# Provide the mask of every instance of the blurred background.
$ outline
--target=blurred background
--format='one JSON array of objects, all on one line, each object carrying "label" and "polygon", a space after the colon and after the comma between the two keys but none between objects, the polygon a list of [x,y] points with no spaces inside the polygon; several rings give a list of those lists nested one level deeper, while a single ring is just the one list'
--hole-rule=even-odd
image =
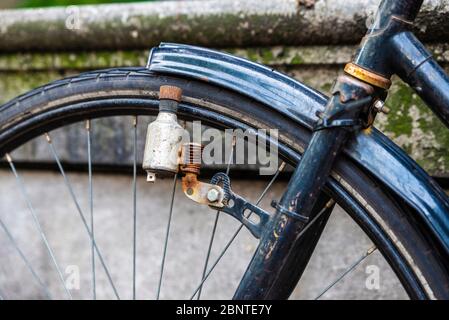
[{"label": "blurred background", "polygon": [[[162,42],[176,42],[200,45],[224,51],[270,66],[328,94],[334,80],[351,56],[364,33],[379,0],[267,0],[261,1],[219,0],[181,1],[67,0],[1,0],[0,9],[0,103],[57,79],[87,71],[124,66],[145,66],[150,48]],[[132,225],[130,217],[131,189],[130,165],[132,161],[131,119],[111,118],[93,122],[94,137],[101,142],[93,145],[94,163],[99,166],[107,166],[108,170],[94,173],[95,209],[98,226],[98,240],[112,266],[114,276],[121,279],[118,284],[125,297],[129,299],[131,292],[129,281],[131,258],[130,252]],[[64,185],[54,166],[44,139],[36,139],[13,153],[30,193],[63,267],[75,265],[81,269],[81,288],[73,294],[78,298],[90,298],[89,244],[84,235],[74,231],[80,222],[73,220],[70,194],[62,192]],[[448,186],[449,160],[449,133],[406,85],[395,79],[387,104],[393,110],[388,117],[380,116],[375,124],[405,150],[444,186]],[[371,246],[371,242],[342,210],[337,208],[331,218],[305,275],[292,298],[313,298]],[[196,282],[178,281],[176,275],[184,279],[193,274],[199,279],[201,270],[191,262],[203,258],[206,253],[204,237],[208,237],[214,221],[207,208],[200,208],[178,194],[180,200],[175,205],[175,241],[182,244],[171,248],[170,255],[182,261],[167,266],[167,283],[162,297],[186,298]],[[141,298],[153,298],[160,264],[161,242],[165,231],[167,200],[161,200],[170,193],[171,185],[166,181],[160,182],[157,190],[148,187],[143,172],[139,172],[139,253],[141,257],[138,280]],[[59,287],[54,272],[37,237],[32,234],[28,211],[11,172],[3,161],[0,171],[0,217],[11,224],[13,232],[53,289]],[[381,255],[375,252],[346,279],[327,293],[323,298],[380,299],[385,298],[402,299],[406,296],[397,279]],[[78,168],[68,172],[83,208],[87,208],[84,123],[54,131],[54,140],[63,161]],[[425,1],[423,12],[418,19],[417,35],[425,41],[439,62],[447,69],[449,65],[449,6],[437,6],[434,1]],[[257,243],[246,232],[211,281],[206,297],[229,298]],[[40,298],[35,287],[17,285],[26,272],[11,247],[0,245],[0,296]],[[254,175],[244,176],[235,175],[232,186],[246,197],[255,200],[267,181]],[[225,218],[223,230],[211,255],[216,256],[236,225],[234,220]],[[263,206],[270,211],[269,200],[279,198],[289,178],[288,172],[273,188]],[[380,268],[380,287],[373,289],[365,286],[372,266]],[[113,298],[104,275],[98,267],[100,298]],[[139,124],[139,146],[143,147],[146,125],[151,119],[143,119]],[[184,243],[184,234],[194,240],[193,246]],[[65,9],[70,5],[80,5],[76,11]],[[82,9],[84,4],[99,5],[89,9]],[[0,233],[0,243],[7,243],[7,239]],[[28,11],[21,8],[42,8]],[[239,169],[251,171],[250,166]]]}]

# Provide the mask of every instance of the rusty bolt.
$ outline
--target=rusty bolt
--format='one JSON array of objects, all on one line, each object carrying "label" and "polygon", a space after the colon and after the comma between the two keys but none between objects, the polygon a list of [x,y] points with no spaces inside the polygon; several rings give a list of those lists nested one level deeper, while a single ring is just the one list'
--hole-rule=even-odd
[{"label": "rusty bolt", "polygon": [[165,85],[160,87],[159,99],[163,99],[172,100],[179,102],[181,101],[182,93],[182,89],[174,86]]},{"label": "rusty bolt", "polygon": [[219,198],[219,192],[215,189],[210,189],[207,194],[207,197],[208,201],[212,202],[216,202]]}]

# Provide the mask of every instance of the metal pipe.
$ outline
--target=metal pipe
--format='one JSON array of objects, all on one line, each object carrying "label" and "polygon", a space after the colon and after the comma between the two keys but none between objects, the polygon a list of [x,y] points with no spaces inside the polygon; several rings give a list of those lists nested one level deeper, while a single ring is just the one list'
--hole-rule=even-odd
[{"label": "metal pipe", "polygon": [[379,8],[377,16],[372,27],[373,30],[381,29],[386,27],[390,20],[392,16],[398,16],[402,19],[409,21],[414,21],[416,18],[423,3],[423,0],[383,0],[379,6]]},{"label": "metal pipe", "polygon": [[449,127],[449,77],[433,58],[432,56],[422,43],[410,32],[404,32],[395,36],[391,41],[392,55],[392,66],[394,66],[396,72],[404,81],[410,85],[447,127]]},{"label": "metal pipe", "polygon": [[[147,49],[162,42],[172,42],[185,43],[217,48],[257,46],[354,44],[358,43],[366,32],[367,20],[379,3],[379,0],[318,0],[307,1],[310,5],[300,5],[302,1],[292,0],[246,0],[185,1],[181,3],[172,1],[142,3],[77,6],[38,9],[0,10],[0,52],[33,51],[123,49]],[[440,41],[449,37],[449,0],[425,1],[416,23],[427,28],[416,28],[417,33],[422,41]]]},{"label": "metal pipe", "polygon": [[353,60],[354,64],[368,71],[378,75],[386,79],[390,79],[393,74],[393,69],[390,63],[392,51],[390,47],[390,40],[396,35],[405,31],[411,30],[414,21],[422,5],[423,0],[383,0],[380,5],[373,23],[363,40]]}]

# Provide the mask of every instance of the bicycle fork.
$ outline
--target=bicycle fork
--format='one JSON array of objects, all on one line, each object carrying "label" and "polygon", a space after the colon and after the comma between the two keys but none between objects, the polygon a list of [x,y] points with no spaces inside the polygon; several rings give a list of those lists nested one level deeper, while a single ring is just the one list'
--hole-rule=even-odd
[{"label": "bicycle fork", "polygon": [[[371,125],[375,114],[384,106],[380,99],[384,94],[368,84],[350,76],[345,75],[339,77],[334,86],[332,96],[314,129],[313,136],[288,185],[287,190],[278,203],[274,203],[276,212],[262,235],[259,245],[235,294],[233,299],[268,299],[272,298],[281,299],[287,298],[305,268],[330,214],[334,203],[322,191],[329,177],[335,161],[352,132]],[[278,276],[284,273],[291,275],[288,283],[279,285]],[[313,220],[320,211],[324,215],[318,219]],[[307,228],[307,233],[300,233]],[[272,287],[277,280],[277,286]]]}]

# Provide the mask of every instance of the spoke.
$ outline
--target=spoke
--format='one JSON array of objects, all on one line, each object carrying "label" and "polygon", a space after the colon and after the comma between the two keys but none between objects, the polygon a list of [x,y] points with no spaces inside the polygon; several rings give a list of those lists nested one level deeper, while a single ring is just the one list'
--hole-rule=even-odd
[{"label": "spoke", "polygon": [[[211,236],[210,239],[207,253],[203,269],[202,278],[203,280],[206,274],[212,248],[215,236],[219,218],[220,214],[220,210],[217,210],[215,217],[214,223]],[[235,143],[236,145],[236,140],[235,136],[233,136],[230,155],[227,163],[226,174],[227,175],[229,175],[230,170],[230,166],[232,162],[234,153]],[[198,292],[197,300],[199,300],[201,296],[202,290],[202,284]]]},{"label": "spoke", "polygon": [[[200,283],[195,290],[190,299],[193,299],[204,283],[208,278],[214,269],[221,259],[225,254],[240,232],[244,226],[242,222],[227,243],[222,251],[209,270],[205,275]],[[273,177],[267,185],[261,194],[256,202],[256,205],[259,205],[268,191],[276,180],[280,173],[285,168],[286,164],[283,162],[278,169]],[[308,229],[309,225],[310,225],[316,220],[313,220],[305,227],[304,231]],[[320,212],[317,217],[323,213]]]},{"label": "spoke", "polygon": [[52,248],[50,245],[46,235],[37,216],[36,212],[26,191],[24,184],[17,171],[13,162],[12,157],[8,154],[6,154],[6,158],[13,173],[20,191],[27,204],[29,210],[32,216],[34,224],[37,230],[40,234],[42,240],[50,257],[55,268],[58,274],[59,279],[69,299],[73,299],[72,295],[67,287],[60,267],[57,261]]},{"label": "spoke", "polygon": [[92,236],[91,245],[91,259],[92,281],[92,290],[93,300],[96,300],[96,277],[95,258],[95,254],[94,241],[95,237],[94,228],[94,224],[93,201],[93,190],[92,167],[92,163],[91,146],[92,142],[91,137],[91,120],[86,120],[87,142],[88,166],[88,183],[89,185],[88,190],[89,198],[90,220],[90,228]]},{"label": "spoke", "polygon": [[172,217],[174,200],[176,188],[177,180],[177,174],[174,175],[173,188],[171,198],[169,215],[168,220],[166,231],[165,241],[164,246],[163,254],[161,264],[160,276],[159,281],[157,293],[157,300],[159,300],[162,283],[163,276],[165,263],[166,256],[170,231]]},{"label": "spoke", "polygon": [[104,270],[111,286],[117,299],[120,299],[118,293],[106,264],[93,236],[90,230],[84,215],[82,211],[71,184],[63,168],[52,142],[50,135],[46,132],[45,137],[50,148],[50,150],[57,164],[61,174],[63,177],[66,186],[76,207],[85,229],[88,234]]},{"label": "spoke", "polygon": [[20,248],[18,244],[15,240],[7,227],[1,219],[0,220],[0,226],[4,231],[10,241],[25,264],[36,281],[42,288],[47,298],[51,300],[52,298],[48,288],[37,274],[36,272],[27,258]]},{"label": "spoke", "polygon": [[369,256],[377,250],[376,246],[369,248],[359,259],[358,259],[348,268],[334,281],[323,290],[315,299],[316,300],[320,299],[323,295],[327,292],[351,272],[362,262]]},{"label": "spoke", "polygon": [[136,264],[137,256],[136,258],[137,228],[137,188],[136,184],[137,172],[137,123],[138,119],[135,115],[133,122],[133,135],[134,133],[133,140],[133,300],[137,299],[136,298]]}]

